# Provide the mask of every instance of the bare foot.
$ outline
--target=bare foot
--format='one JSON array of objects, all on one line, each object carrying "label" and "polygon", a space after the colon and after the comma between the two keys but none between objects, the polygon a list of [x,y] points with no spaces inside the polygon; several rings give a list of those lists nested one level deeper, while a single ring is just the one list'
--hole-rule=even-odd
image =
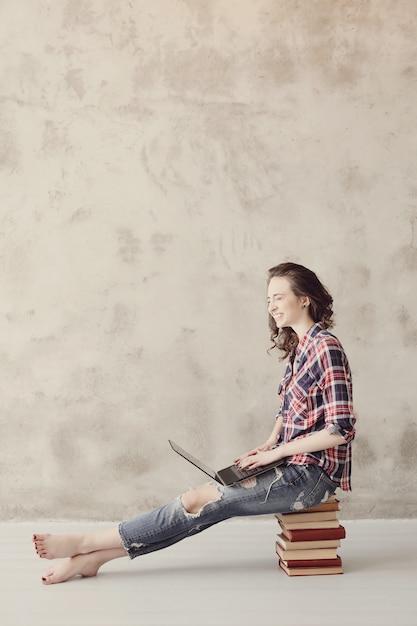
[{"label": "bare foot", "polygon": [[99,560],[96,553],[91,553],[84,555],[77,555],[65,561],[56,564],[49,569],[42,578],[42,582],[46,585],[64,582],[75,576],[79,575],[83,577],[91,577],[96,576],[99,569],[102,564]]},{"label": "bare foot", "polygon": [[88,577],[96,576],[98,571],[103,564],[111,560],[122,557],[126,557],[126,551],[120,547],[114,549],[102,550],[85,554],[80,554],[59,563],[53,565],[45,574],[42,578],[42,583],[46,585],[64,582],[75,576]]},{"label": "bare foot", "polygon": [[33,535],[33,542],[35,546],[36,553],[42,558],[51,559],[67,557],[70,557],[87,552],[89,551],[83,550],[83,535],[53,535],[49,534],[37,534]]}]

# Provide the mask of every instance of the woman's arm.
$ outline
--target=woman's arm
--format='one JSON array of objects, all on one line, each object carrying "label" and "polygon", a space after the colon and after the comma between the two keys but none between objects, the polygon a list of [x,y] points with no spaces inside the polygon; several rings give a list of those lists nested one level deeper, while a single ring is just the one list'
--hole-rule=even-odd
[{"label": "woman's arm", "polygon": [[343,436],[336,434],[329,433],[326,429],[320,431],[305,437],[295,439],[287,443],[279,445],[277,448],[270,450],[256,450],[241,457],[238,466],[242,469],[253,469],[282,459],[296,454],[314,452],[338,446],[347,443]]}]

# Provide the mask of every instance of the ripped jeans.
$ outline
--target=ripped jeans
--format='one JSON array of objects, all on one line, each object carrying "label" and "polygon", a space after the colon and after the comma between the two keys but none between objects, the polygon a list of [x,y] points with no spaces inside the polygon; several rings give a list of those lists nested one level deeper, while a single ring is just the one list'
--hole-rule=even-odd
[{"label": "ripped jeans", "polygon": [[222,521],[235,517],[260,515],[292,512],[313,507],[330,497],[335,491],[337,486],[322,469],[315,465],[283,465],[242,483],[228,487],[218,484],[219,498],[204,505],[197,514],[189,513],[184,507],[180,497],[151,512],[143,514],[129,521],[122,522],[119,526],[119,533],[124,547],[131,559],[141,555],[162,549],[174,544],[185,538],[196,534]]}]

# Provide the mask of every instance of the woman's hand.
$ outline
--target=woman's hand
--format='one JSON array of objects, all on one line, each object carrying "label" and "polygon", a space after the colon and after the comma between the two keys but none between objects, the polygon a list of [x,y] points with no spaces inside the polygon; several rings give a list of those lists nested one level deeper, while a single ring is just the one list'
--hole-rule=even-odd
[{"label": "woman's hand", "polygon": [[[234,460],[235,465],[242,469],[243,468],[249,468],[248,462],[256,462],[254,457],[255,457],[261,453],[271,451],[272,446],[276,445],[276,440],[274,436],[274,438],[270,437],[265,443],[259,446],[240,456]],[[263,465],[273,461],[273,458],[272,461],[268,461],[259,465]],[[259,462],[259,456],[258,459]],[[255,466],[258,467],[258,465]]]},{"label": "woman's hand", "polygon": [[272,463],[281,459],[282,457],[278,448],[271,449],[266,449],[258,448],[242,456],[236,464],[240,469],[254,469]]}]

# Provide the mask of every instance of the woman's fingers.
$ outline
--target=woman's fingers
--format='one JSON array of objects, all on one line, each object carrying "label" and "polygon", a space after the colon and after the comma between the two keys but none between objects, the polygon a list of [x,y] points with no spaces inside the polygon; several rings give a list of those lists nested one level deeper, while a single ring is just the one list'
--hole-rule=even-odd
[{"label": "woman's fingers", "polygon": [[[248,452],[243,454],[234,460],[234,464],[241,468],[243,468],[242,463],[249,459],[252,462],[254,460],[249,458],[252,457],[259,453],[269,449],[269,447],[267,443],[262,445],[255,448]],[[247,466],[247,464],[245,468],[249,467]]]}]

